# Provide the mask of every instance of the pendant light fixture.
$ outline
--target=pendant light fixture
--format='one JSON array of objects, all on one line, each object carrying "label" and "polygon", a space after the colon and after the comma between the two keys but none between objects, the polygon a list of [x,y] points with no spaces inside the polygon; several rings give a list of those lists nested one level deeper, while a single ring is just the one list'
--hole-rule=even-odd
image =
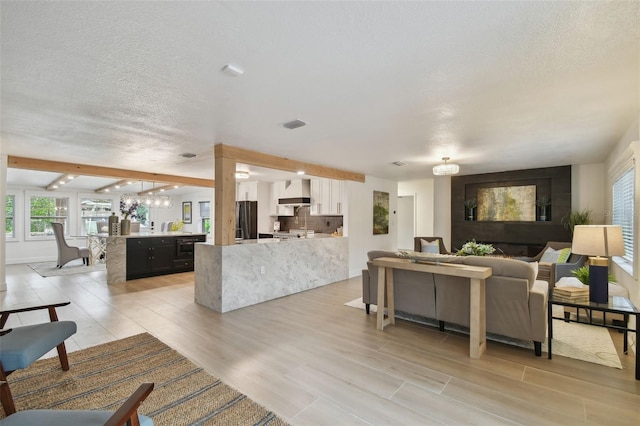
[{"label": "pendant light fixture", "polygon": [[459,165],[446,162],[451,159],[448,157],[443,157],[444,164],[437,165],[433,167],[433,175],[453,175],[459,173]]}]

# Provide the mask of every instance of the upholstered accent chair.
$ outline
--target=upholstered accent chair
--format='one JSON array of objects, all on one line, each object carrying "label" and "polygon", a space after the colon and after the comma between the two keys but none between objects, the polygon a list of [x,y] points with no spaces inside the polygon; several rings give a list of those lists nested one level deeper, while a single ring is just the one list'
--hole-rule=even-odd
[{"label": "upholstered accent chair", "polygon": [[155,383],[143,383],[116,411],[90,410],[72,410],[40,409],[26,410],[15,413],[2,420],[2,426],[23,426],[38,425],[61,426],[71,425],[100,426],[118,426],[122,425],[143,426],[152,426],[153,422],[149,417],[138,414],[137,410],[153,389]]},{"label": "upholstered accent chair", "polygon": [[64,237],[64,231],[63,224],[55,222],[51,223],[55,235],[58,251],[57,267],[60,268],[72,260],[82,258],[83,260],[83,264],[89,265],[90,250],[85,247],[76,247],[68,245]]},{"label": "upholstered accent chair", "polygon": [[422,242],[423,240],[429,243],[437,243],[439,251],[437,253],[443,254],[447,254],[451,253],[446,249],[442,237],[414,237],[414,251],[419,252],[424,252],[429,249],[424,247]]},{"label": "upholstered accent chair", "polygon": [[[24,369],[56,347],[63,372],[69,370],[69,364],[64,341],[77,332],[76,322],[70,321],[58,321],[56,308],[71,304],[67,301],[65,302],[0,311],[0,329],[4,328],[10,314],[46,309],[49,311],[50,322],[46,323],[16,327],[0,331],[0,400],[7,416],[16,411],[9,385],[6,377],[15,370]],[[4,419],[1,423],[5,425]],[[45,424],[43,423],[31,423],[35,424]]]},{"label": "upholstered accent chair", "polygon": [[543,249],[535,257],[518,257],[515,259],[530,262],[538,262],[538,271],[537,280],[543,280],[549,282],[549,288],[554,287],[556,282],[562,277],[572,276],[571,271],[582,267],[587,260],[587,256],[572,253],[565,262],[543,262],[543,258],[547,249],[559,250],[571,248],[571,242],[561,242],[549,241]]}]

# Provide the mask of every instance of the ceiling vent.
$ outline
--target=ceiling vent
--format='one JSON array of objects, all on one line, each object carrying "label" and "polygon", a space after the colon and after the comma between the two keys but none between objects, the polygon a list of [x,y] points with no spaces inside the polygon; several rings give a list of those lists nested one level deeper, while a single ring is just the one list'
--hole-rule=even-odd
[{"label": "ceiling vent", "polygon": [[400,161],[396,161],[391,164],[393,164],[400,167],[402,166],[406,166],[407,164],[407,163]]},{"label": "ceiling vent", "polygon": [[185,158],[192,158],[196,157],[196,154],[192,153],[184,153],[179,155]]},{"label": "ceiling vent", "polygon": [[283,124],[284,127],[290,129],[295,129],[306,125],[307,124],[303,121],[297,119],[290,122],[288,122]]}]

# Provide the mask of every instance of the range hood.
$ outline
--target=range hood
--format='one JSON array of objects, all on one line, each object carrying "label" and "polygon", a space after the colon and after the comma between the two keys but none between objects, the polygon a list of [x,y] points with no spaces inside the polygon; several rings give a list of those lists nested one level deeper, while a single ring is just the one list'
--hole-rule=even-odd
[{"label": "range hood", "polygon": [[306,205],[310,205],[311,201],[310,196],[310,180],[306,179],[301,179],[297,180],[285,181],[285,188],[278,201],[278,205],[293,205],[297,206]]}]

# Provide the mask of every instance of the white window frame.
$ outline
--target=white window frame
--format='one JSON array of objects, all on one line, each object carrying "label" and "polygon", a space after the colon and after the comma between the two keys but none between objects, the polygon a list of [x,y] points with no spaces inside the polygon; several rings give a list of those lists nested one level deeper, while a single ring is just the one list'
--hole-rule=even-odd
[{"label": "white window frame", "polygon": [[[614,176],[611,186],[611,223],[614,225],[622,225],[621,220],[616,218],[616,201],[614,198],[614,188],[621,178],[631,179],[631,186],[632,196],[630,199],[626,197],[622,200],[623,208],[629,208],[629,200],[631,203],[631,213],[625,212],[631,216],[631,227],[623,227],[623,238],[630,228],[631,234],[630,238],[627,238],[626,245],[625,256],[617,256],[613,258],[613,261],[630,275],[634,277],[634,268],[638,254],[637,236],[636,234],[638,227],[637,220],[638,220],[636,212],[638,207],[636,202],[638,189],[635,184],[637,171],[633,160],[628,167],[624,167],[621,171]],[[628,254],[629,243],[630,239],[632,253]]]},{"label": "white window frame", "polygon": [[67,198],[67,225],[64,230],[65,234],[65,237],[69,236],[71,231],[76,229],[76,215],[77,198],[76,194],[64,192],[25,191],[24,198],[24,212],[23,216],[24,220],[24,227],[23,232],[25,241],[38,241],[55,240],[55,235],[33,236],[30,235],[30,224],[31,218],[30,214],[31,208],[30,202],[32,197],[53,198]]},{"label": "white window frame", "polygon": [[22,202],[21,195],[21,191],[7,189],[6,194],[8,196],[14,196],[14,218],[13,216],[14,236],[12,237],[6,237],[6,242],[13,242],[20,241],[22,221],[17,219],[22,218],[22,207],[21,209]]},{"label": "white window frame", "polygon": [[[93,199],[101,198],[111,200],[111,212],[116,212],[117,217],[120,217],[119,210],[119,206],[120,196],[105,196],[105,194],[87,193],[78,193],[76,199],[76,203],[77,207],[76,211],[77,223],[77,230],[76,235],[81,236],[86,236],[85,231],[83,228],[83,220],[81,208],[81,201],[86,198]],[[104,220],[108,220],[107,216]]]}]

